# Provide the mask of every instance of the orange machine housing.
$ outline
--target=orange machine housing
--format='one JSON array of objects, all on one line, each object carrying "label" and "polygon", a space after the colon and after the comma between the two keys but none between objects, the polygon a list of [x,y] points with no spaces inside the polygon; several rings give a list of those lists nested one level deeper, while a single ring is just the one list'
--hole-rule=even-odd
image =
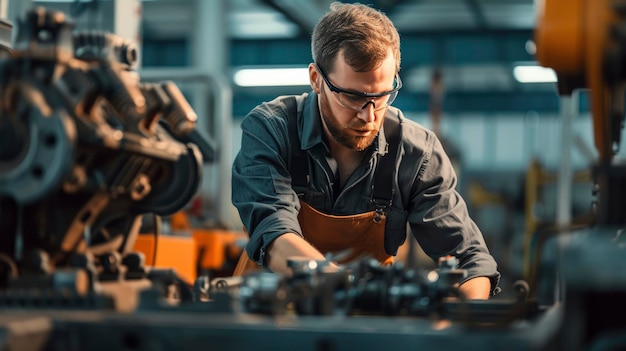
[{"label": "orange machine housing", "polygon": [[213,276],[220,276],[231,275],[247,240],[247,235],[242,231],[235,231],[217,228],[193,228],[185,211],[180,211],[167,218],[170,224],[171,233],[155,235],[155,233],[143,233],[139,235],[135,243],[134,250],[144,253],[146,266],[160,268],[170,268],[175,270],[185,282],[192,285],[198,276],[205,274]]},{"label": "orange machine housing", "polygon": [[623,103],[624,83],[609,87],[605,78],[605,56],[616,44],[609,34],[619,21],[620,17],[617,10],[622,0],[543,0],[536,3],[539,14],[535,37],[537,48],[536,58],[542,66],[553,68],[559,76],[579,77],[590,90],[593,121],[594,140],[601,162],[609,162],[613,154],[613,126],[609,112],[611,108],[624,111]]}]

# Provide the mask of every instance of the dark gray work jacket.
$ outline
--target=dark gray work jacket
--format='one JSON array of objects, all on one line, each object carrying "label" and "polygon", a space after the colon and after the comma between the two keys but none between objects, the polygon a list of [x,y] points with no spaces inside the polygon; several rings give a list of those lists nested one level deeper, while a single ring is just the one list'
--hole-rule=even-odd
[{"label": "dark gray work jacket", "polygon": [[[384,118],[399,118],[401,135],[395,165],[397,171],[393,180],[393,196],[391,205],[387,212],[387,222],[385,234],[385,251],[394,256],[406,237],[407,224],[425,252],[434,260],[446,255],[453,255],[459,259],[459,267],[469,272],[464,281],[479,276],[489,277],[492,282],[492,292],[496,288],[500,277],[495,260],[489,252],[481,232],[469,216],[465,202],[456,190],[456,174],[436,135],[417,123],[405,118],[399,108],[389,107]],[[232,167],[232,201],[251,237],[245,249],[252,259],[263,265],[267,246],[283,233],[302,233],[297,219],[300,203],[297,191],[293,189],[290,171],[291,151],[288,122],[288,110],[280,97],[272,101],[263,103],[252,110],[242,122],[242,144]],[[387,142],[382,128],[363,160],[340,190],[335,185],[337,166],[325,142],[316,94],[311,92],[296,97],[298,103],[297,128],[301,147],[309,156],[309,187],[306,202],[321,212],[334,215],[350,215],[376,210],[372,201],[372,187],[375,171],[387,149]]]}]

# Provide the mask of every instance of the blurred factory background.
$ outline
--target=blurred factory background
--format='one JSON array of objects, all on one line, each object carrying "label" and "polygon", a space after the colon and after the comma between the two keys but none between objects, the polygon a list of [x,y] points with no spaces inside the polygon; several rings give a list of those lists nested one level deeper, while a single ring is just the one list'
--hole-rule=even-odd
[{"label": "blurred factory background", "polygon": [[[536,3],[532,0],[370,0],[364,2],[384,11],[393,20],[401,35],[402,53],[401,79],[406,83],[395,103],[408,117],[432,128],[435,115],[440,117],[440,133],[449,143],[449,153],[458,160],[461,191],[474,218],[483,232],[506,277],[521,276],[524,238],[542,222],[554,222],[557,215],[557,195],[556,174],[566,162],[574,175],[569,209],[574,217],[590,210],[593,201],[591,182],[586,172],[597,156],[593,141],[588,96],[583,91],[564,102],[558,95],[553,71],[539,68],[534,58],[533,30],[536,23]],[[315,23],[328,9],[331,0],[183,0],[51,1],[11,0],[2,2],[3,17],[13,21],[34,4],[62,10],[72,18],[78,28],[111,31],[136,40],[140,45],[140,76],[145,80],[173,80],[181,89],[199,115],[200,131],[217,145],[218,161],[207,166],[193,221],[195,226],[213,226],[237,230],[242,227],[230,202],[230,165],[240,143],[239,123],[251,108],[280,94],[298,93],[308,90],[306,68],[311,61],[309,35]],[[571,118],[571,127],[563,128],[564,108]]]}]

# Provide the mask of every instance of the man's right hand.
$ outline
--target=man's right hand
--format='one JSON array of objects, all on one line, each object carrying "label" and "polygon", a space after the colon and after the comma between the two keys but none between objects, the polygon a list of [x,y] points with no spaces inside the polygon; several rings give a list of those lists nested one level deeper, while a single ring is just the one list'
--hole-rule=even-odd
[{"label": "man's right hand", "polygon": [[267,266],[272,272],[279,273],[288,276],[292,276],[292,271],[287,264],[287,260],[292,257],[301,257],[317,260],[324,260],[326,259],[323,254],[301,237],[294,233],[287,233],[275,239],[269,246],[266,254]]}]

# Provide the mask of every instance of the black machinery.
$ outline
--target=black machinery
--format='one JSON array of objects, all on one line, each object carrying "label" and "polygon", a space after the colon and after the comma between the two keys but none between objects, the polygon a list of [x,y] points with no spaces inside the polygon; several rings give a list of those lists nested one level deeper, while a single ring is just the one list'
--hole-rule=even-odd
[{"label": "black machinery", "polygon": [[132,43],[112,34],[97,32],[74,32],[62,13],[35,8],[19,23],[14,47],[0,62],[0,90],[2,94],[0,129],[0,286],[5,291],[0,300],[10,305],[54,306],[70,296],[76,297],[74,303],[92,303],[96,291],[110,281],[147,279],[148,273],[142,267],[142,256],[131,251],[144,214],[169,215],[184,206],[196,192],[201,178],[202,154],[198,145],[185,141],[194,131],[197,116],[174,83],[168,82],[157,84],[141,84],[134,68],[138,50]]}]

